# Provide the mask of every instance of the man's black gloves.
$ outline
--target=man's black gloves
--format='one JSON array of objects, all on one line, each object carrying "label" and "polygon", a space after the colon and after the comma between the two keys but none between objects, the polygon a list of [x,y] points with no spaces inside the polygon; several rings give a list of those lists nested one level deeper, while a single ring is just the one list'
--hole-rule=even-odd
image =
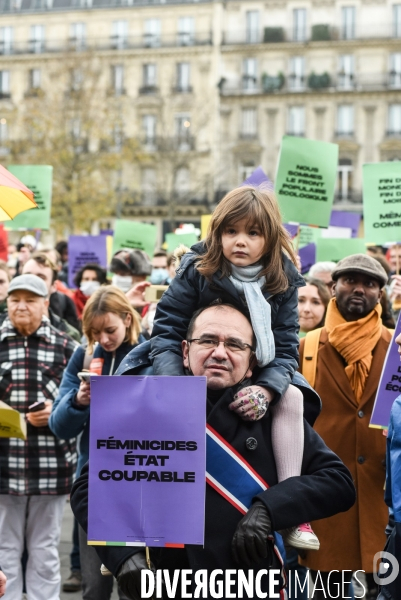
[{"label": "man's black gloves", "polygon": [[234,560],[241,566],[251,566],[252,563],[257,563],[269,556],[269,566],[272,562],[272,543],[266,539],[271,532],[271,522],[269,514],[264,504],[260,501],[256,501],[238,524],[232,542],[232,552]]},{"label": "man's black gloves", "polygon": [[127,559],[121,567],[116,577],[118,584],[125,595],[131,600],[141,600],[141,571],[148,568],[146,560],[146,556],[144,552],[138,552]]}]

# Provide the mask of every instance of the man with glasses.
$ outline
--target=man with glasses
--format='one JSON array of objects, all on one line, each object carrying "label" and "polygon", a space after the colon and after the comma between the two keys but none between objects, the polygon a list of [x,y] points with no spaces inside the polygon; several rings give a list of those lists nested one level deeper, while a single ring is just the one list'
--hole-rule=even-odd
[{"label": "man with glasses", "polygon": [[[184,366],[188,375],[207,377],[207,393],[206,408],[208,425],[223,443],[224,462],[230,452],[237,465],[258,474],[270,487],[250,496],[247,514],[237,508],[217,486],[206,485],[205,546],[188,546],[183,549],[151,549],[151,555],[156,569],[205,569],[209,572],[215,569],[228,570],[233,568],[233,580],[238,569],[254,569],[255,576],[260,569],[281,569],[279,559],[274,550],[273,532],[313,519],[325,517],[350,508],[355,500],[353,483],[347,470],[341,462],[326,446],[309,425],[305,422],[305,445],[302,475],[277,483],[277,476],[271,442],[271,420],[269,415],[255,422],[244,421],[232,408],[235,394],[239,387],[251,380],[254,364],[254,335],[250,322],[241,312],[229,305],[215,305],[199,310],[194,314],[182,345]],[[141,571],[147,568],[144,549],[131,547],[124,548],[96,547],[101,560],[116,577],[121,588],[129,599],[140,600]],[[71,498],[71,506],[80,524],[87,530],[88,478],[88,464],[74,486]],[[130,353],[119,367],[118,374],[151,374],[148,356],[150,345],[146,342]],[[300,375],[296,375],[294,382],[299,384],[306,397],[317,398]],[[241,406],[245,415],[259,409],[257,401]],[[268,587],[268,575],[260,583],[265,592]],[[239,488],[243,491],[248,484],[241,477]],[[209,470],[209,447],[207,453],[207,470]],[[227,485],[239,483],[231,480]],[[244,597],[258,597],[253,594]]]}]

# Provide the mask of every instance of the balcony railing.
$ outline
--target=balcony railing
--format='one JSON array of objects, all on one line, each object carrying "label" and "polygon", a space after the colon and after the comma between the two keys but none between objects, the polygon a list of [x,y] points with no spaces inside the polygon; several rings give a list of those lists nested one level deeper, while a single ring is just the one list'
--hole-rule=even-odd
[{"label": "balcony railing", "polygon": [[344,36],[340,26],[334,27],[327,24],[323,24],[315,25],[305,30],[299,31],[293,27],[275,26],[271,26],[252,31],[252,36],[245,27],[241,30],[227,31],[223,33],[223,45],[262,44],[289,43],[293,43],[298,45],[310,42],[327,42],[341,40],[346,41],[376,39],[384,39],[399,38],[401,41],[401,31],[396,30],[392,21],[382,21],[381,23],[365,26],[355,31],[353,36]]},{"label": "balcony railing", "polygon": [[212,33],[199,33],[191,37],[191,44],[182,44],[178,35],[165,35],[158,37],[158,42],[151,42],[149,37],[145,36],[129,36],[126,38],[117,39],[113,36],[106,38],[65,39],[64,41],[59,39],[39,40],[29,40],[24,43],[0,44],[0,54],[9,55],[52,53],[83,51],[105,51],[109,50],[124,51],[145,48],[155,48],[199,46],[206,46],[212,44]]},{"label": "balcony railing", "polygon": [[158,93],[159,93],[159,89],[157,86],[153,85],[145,85],[139,88],[139,94],[144,95],[154,95]]},{"label": "balcony railing", "polygon": [[170,152],[177,151],[181,152],[186,151],[191,151],[195,149],[195,137],[190,135],[164,136],[150,136],[144,135],[141,140],[144,150],[148,152]]},{"label": "balcony railing", "polygon": [[0,5],[0,13],[12,13],[57,12],[74,9],[75,10],[101,9],[121,7],[131,7],[153,5],[158,4],[162,5],[169,4],[192,4],[202,2],[210,2],[210,0],[44,0],[40,1],[36,0],[1,0]]}]

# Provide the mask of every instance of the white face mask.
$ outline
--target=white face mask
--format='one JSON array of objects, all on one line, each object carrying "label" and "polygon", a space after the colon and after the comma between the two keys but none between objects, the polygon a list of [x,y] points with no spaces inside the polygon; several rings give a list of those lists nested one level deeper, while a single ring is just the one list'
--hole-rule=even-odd
[{"label": "white face mask", "polygon": [[123,291],[124,293],[129,291],[131,289],[132,285],[132,276],[125,276],[113,275],[112,278],[112,285],[114,285]]},{"label": "white face mask", "polygon": [[89,281],[85,281],[81,282],[80,289],[81,292],[85,295],[89,297],[90,296],[100,287],[100,283],[97,281],[91,280]]}]

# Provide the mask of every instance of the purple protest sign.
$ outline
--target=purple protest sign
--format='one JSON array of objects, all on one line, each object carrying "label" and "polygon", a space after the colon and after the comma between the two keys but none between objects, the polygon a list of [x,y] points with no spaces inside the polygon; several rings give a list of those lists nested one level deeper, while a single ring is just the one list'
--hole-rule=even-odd
[{"label": "purple protest sign", "polygon": [[274,184],[265,173],[260,165],[251,174],[240,186],[251,185],[256,187],[261,186],[267,189],[274,190]]},{"label": "purple protest sign", "polygon": [[298,254],[300,258],[301,262],[301,275],[308,273],[311,267],[315,264],[316,260],[316,243],[310,243],[303,247],[298,250]]},{"label": "purple protest sign", "polygon": [[75,274],[84,266],[89,263],[94,263],[106,268],[107,266],[107,245],[106,236],[102,235],[97,236],[70,236],[68,241],[69,263],[69,270],[68,275],[69,287],[73,288],[75,286],[74,281]]},{"label": "purple protest sign", "polygon": [[395,399],[400,395],[401,389],[401,365],[400,356],[398,353],[398,346],[394,341],[401,331],[401,314],[400,312],[393,337],[388,348],[378,388],[370,422],[370,427],[384,428],[388,427],[392,405]]},{"label": "purple protest sign", "polygon": [[164,546],[172,544],[189,544],[204,545],[204,527],[206,455],[206,377],[99,376],[91,377],[88,542],[105,542],[109,545]]},{"label": "purple protest sign", "polygon": [[286,229],[292,239],[296,237],[298,235],[299,231],[299,224],[287,223],[283,223],[284,228]]},{"label": "purple protest sign", "polygon": [[333,210],[331,214],[330,221],[330,225],[332,226],[350,228],[352,229],[352,237],[354,238],[358,237],[358,232],[361,218],[361,214],[343,211]]}]

